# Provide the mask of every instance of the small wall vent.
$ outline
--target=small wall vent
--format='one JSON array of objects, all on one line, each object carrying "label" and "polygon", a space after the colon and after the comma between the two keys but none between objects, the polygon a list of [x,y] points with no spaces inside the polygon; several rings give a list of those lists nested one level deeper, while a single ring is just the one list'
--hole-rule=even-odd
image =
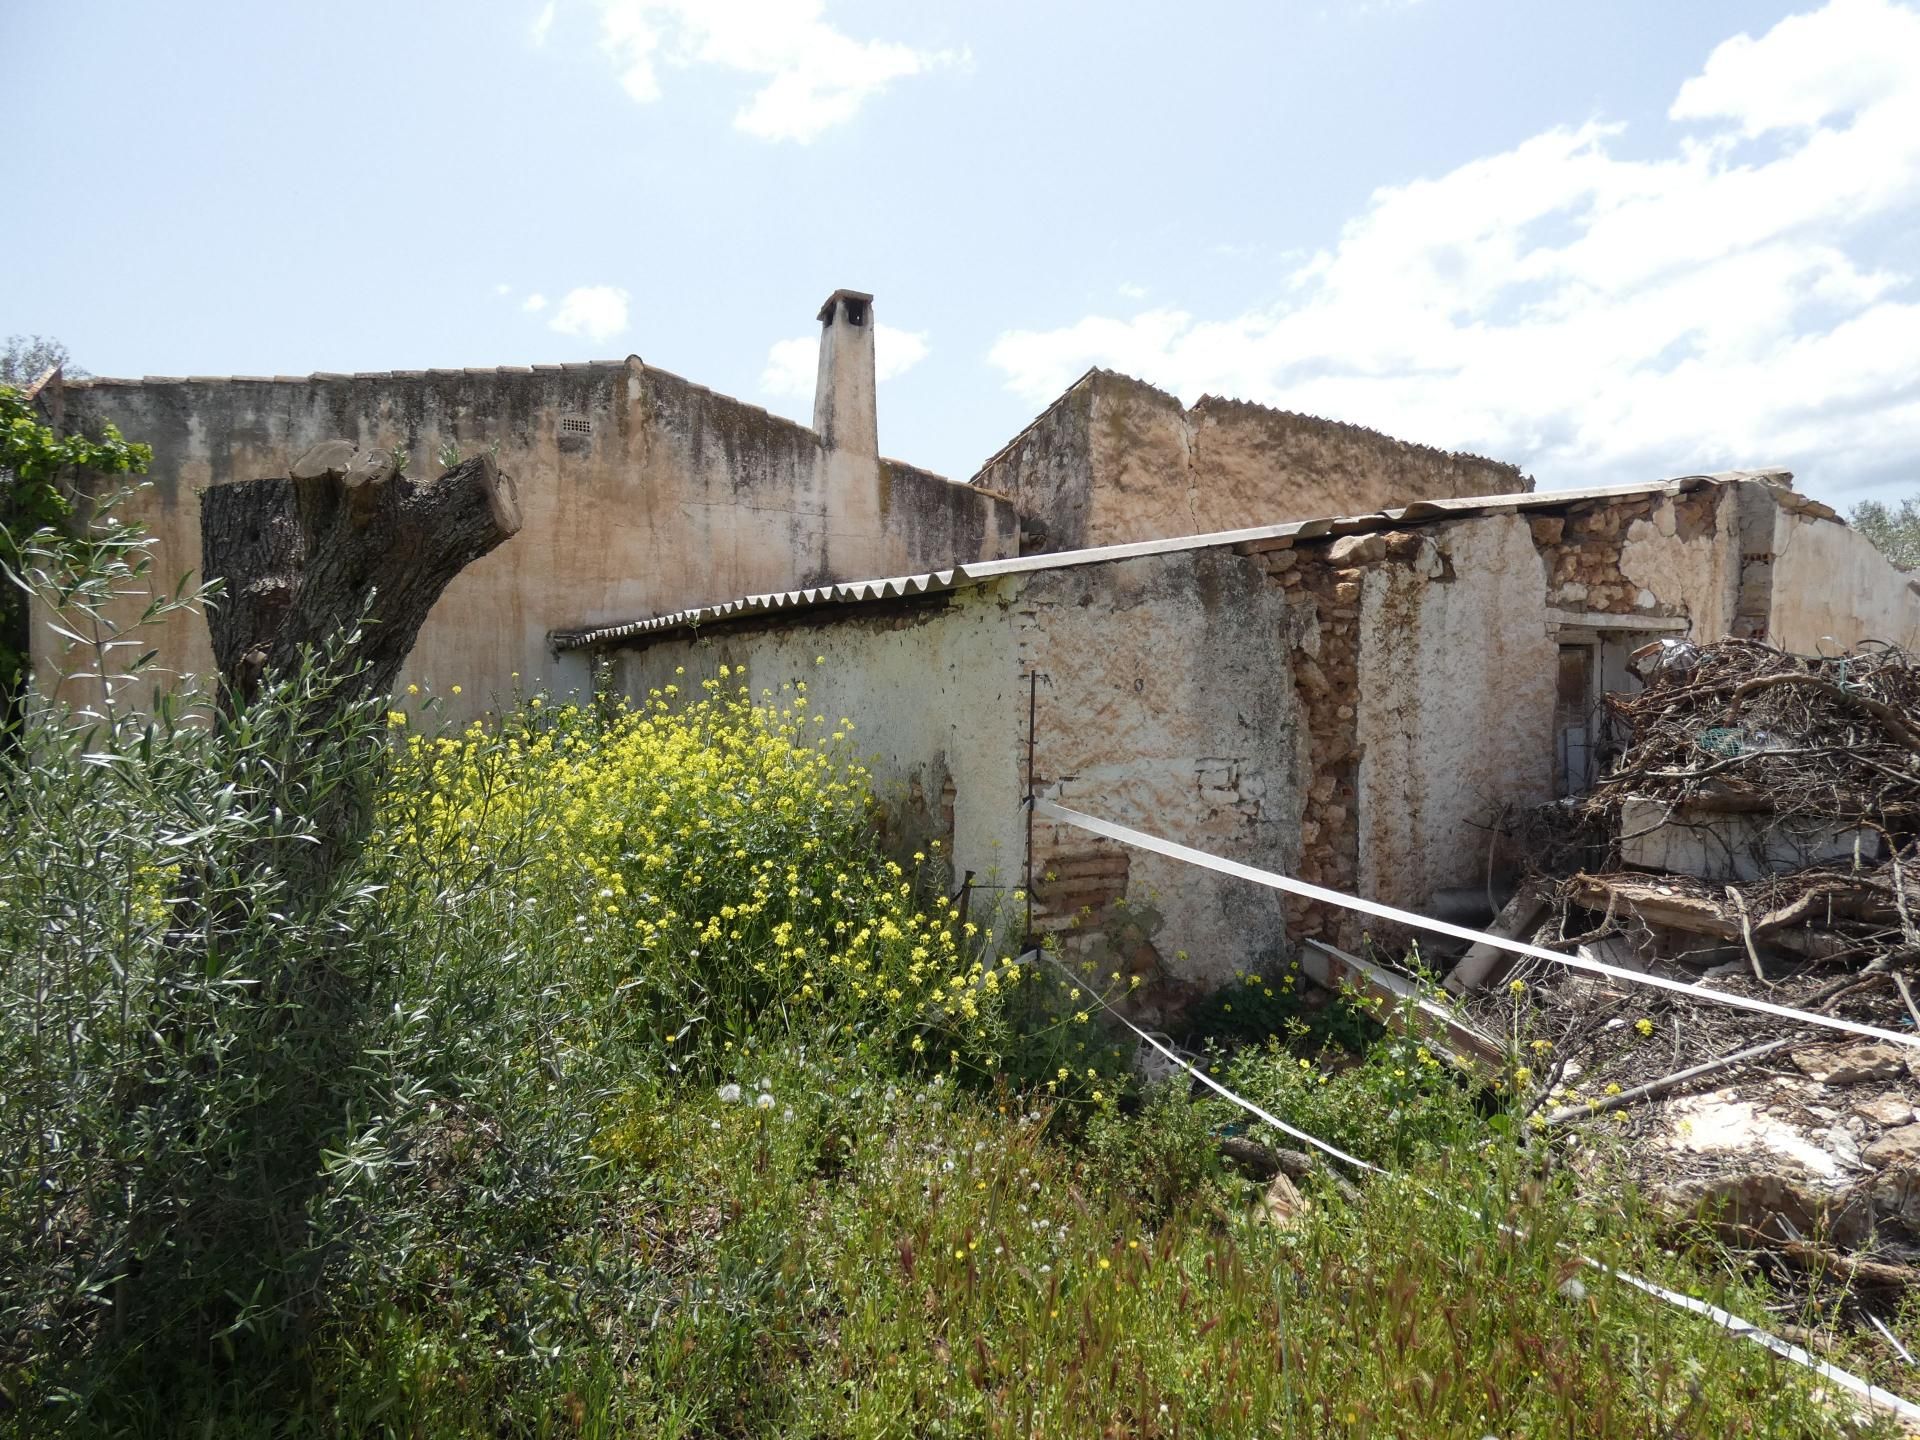
[{"label": "small wall vent", "polygon": [[563,437],[579,437],[590,436],[592,432],[592,423],[589,418],[581,416],[564,416],[559,418],[559,434]]}]

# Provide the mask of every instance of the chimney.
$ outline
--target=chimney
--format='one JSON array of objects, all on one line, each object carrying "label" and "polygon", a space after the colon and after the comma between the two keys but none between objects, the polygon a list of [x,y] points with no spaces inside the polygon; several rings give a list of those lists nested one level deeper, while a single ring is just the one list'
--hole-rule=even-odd
[{"label": "chimney", "polygon": [[873,308],[873,295],[841,288],[831,295],[818,313],[822,326],[813,426],[827,447],[869,456],[878,455]]}]

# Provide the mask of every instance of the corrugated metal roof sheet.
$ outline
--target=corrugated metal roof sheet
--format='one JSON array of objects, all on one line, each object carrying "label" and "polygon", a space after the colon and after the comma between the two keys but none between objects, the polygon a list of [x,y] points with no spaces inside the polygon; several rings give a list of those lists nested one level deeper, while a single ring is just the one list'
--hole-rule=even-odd
[{"label": "corrugated metal roof sheet", "polygon": [[1362,515],[1294,521],[1275,525],[964,564],[936,571],[747,596],[716,604],[691,607],[625,623],[552,632],[551,643],[560,652],[618,644],[643,637],[766,613],[890,599],[946,591],[1000,576],[1266,541],[1325,538],[1438,519],[1566,508],[1582,502],[1656,494],[1677,494],[1710,485],[1756,480],[1783,485],[1792,475],[1785,470],[1756,470],[1680,477],[1657,482],[1415,502],[1407,506]]}]

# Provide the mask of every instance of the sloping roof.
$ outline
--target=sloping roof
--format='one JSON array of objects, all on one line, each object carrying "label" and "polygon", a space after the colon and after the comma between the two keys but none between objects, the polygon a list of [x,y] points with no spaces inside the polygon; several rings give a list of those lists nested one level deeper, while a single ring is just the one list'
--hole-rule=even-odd
[{"label": "sloping roof", "polygon": [[1785,470],[1760,470],[1689,476],[1649,483],[1422,501],[1400,508],[1348,517],[1310,519],[1267,526],[956,565],[948,569],[747,596],[617,624],[552,632],[549,640],[557,652],[608,646],[759,614],[886,600],[951,590],[1000,576],[1281,539],[1318,539],[1430,521],[1506,513],[1563,510],[1583,502],[1648,495],[1681,494],[1707,486],[1757,480],[1783,487],[1792,475]]}]

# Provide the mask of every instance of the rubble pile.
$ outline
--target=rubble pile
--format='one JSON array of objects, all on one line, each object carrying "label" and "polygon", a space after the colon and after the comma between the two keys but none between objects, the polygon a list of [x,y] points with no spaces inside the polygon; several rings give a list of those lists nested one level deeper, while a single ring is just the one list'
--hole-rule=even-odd
[{"label": "rubble pile", "polygon": [[1635,1179],[1676,1213],[1713,1215],[1723,1240],[1777,1267],[1838,1277],[1893,1298],[1920,1287],[1920,1051],[1886,1041],[1851,1040],[1807,1025],[1711,1003],[1708,992],[1735,993],[1904,1035],[1920,1032],[1920,663],[1898,647],[1868,644],[1843,655],[1805,660],[1754,640],[1729,639],[1707,645],[1666,640],[1635,653],[1631,668],[1645,688],[1605,698],[1613,751],[1592,790],[1525,816],[1515,835],[1531,863],[1493,931],[1699,988],[1699,999],[1512,957],[1488,945],[1469,949],[1447,980],[1478,1023],[1526,1057],[1536,1127],[1574,1140],[1573,1154],[1624,1156]]},{"label": "rubble pile", "polygon": [[1606,834],[1601,863],[1556,878],[1561,901],[1611,918],[1633,935],[1637,959],[1689,956],[1712,963],[1744,957],[1763,983],[1772,960],[1848,963],[1884,970],[1920,956],[1920,889],[1920,665],[1896,646],[1863,646],[1845,655],[1804,660],[1757,641],[1730,639],[1704,646],[1666,640],[1636,653],[1633,666],[1646,688],[1605,699],[1611,718],[1628,739],[1614,766],[1574,808],[1583,835]]}]

